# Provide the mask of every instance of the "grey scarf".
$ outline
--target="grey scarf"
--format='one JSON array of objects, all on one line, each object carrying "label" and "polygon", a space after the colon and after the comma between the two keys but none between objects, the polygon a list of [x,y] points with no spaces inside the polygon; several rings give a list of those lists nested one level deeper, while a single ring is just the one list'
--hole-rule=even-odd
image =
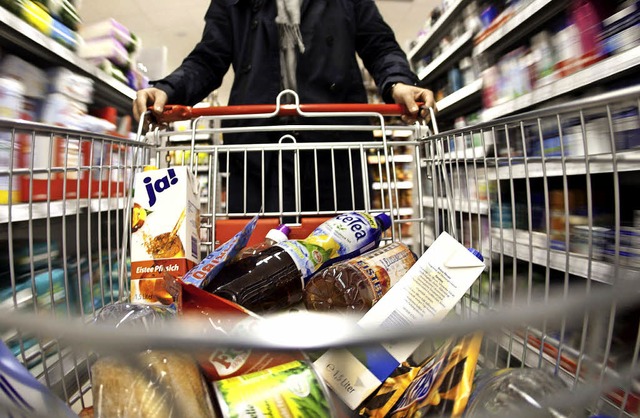
[{"label": "grey scarf", "polygon": [[297,90],[296,74],[297,58],[296,46],[301,53],[304,53],[305,49],[302,39],[300,28],[301,13],[300,8],[302,0],[276,0],[277,6],[277,15],[275,21],[279,28],[280,50],[281,77],[283,89]]}]

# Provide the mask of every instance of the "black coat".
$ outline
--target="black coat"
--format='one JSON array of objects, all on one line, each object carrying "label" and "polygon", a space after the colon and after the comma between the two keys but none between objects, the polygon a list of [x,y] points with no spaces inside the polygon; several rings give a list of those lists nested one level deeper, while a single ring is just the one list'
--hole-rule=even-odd
[{"label": "black coat", "polygon": [[[301,0],[301,32],[306,50],[297,59],[297,91],[301,103],[367,103],[367,96],[358,62],[357,55],[373,77],[386,102],[392,101],[387,91],[394,82],[415,84],[416,78],[390,27],[385,23],[373,0]],[[193,105],[219,87],[230,65],[235,73],[228,105],[249,104],[273,104],[281,88],[278,27],[275,22],[276,0],[213,0],[205,16],[206,23],[202,39],[174,72],[154,85],[167,92],[169,103]],[[363,209],[367,179],[362,177],[361,158],[358,152],[336,152],[322,151],[315,154],[300,152],[299,173],[294,173],[293,164],[278,165],[276,153],[242,155],[236,153],[222,159],[223,169],[230,172],[227,190],[230,212],[295,210],[298,201],[304,211]],[[296,140],[302,142],[366,141],[373,139],[370,132],[318,131],[294,133]],[[261,133],[224,134],[224,144],[276,143],[283,132]],[[284,205],[279,205],[278,171],[284,172],[284,182],[293,182],[294,174],[301,178],[301,194],[288,193],[293,186],[285,186]],[[273,120],[255,119],[223,120],[224,127],[274,124]],[[315,118],[304,123],[323,124],[367,124],[367,120],[359,118],[340,118],[340,121]],[[297,123],[294,119],[283,123]],[[267,175],[262,183],[262,172]]]},{"label": "black coat", "polygon": [[[417,77],[411,72],[408,62],[391,29],[383,20],[373,0],[302,0],[301,31],[306,50],[298,59],[298,92],[302,103],[366,103],[367,98],[356,57],[356,53],[373,77],[382,94],[395,82],[414,84]],[[221,85],[224,75],[232,64],[235,76],[229,100],[229,105],[273,103],[277,94],[281,91],[278,40],[278,30],[275,23],[276,9],[275,0],[213,0],[205,16],[206,24],[202,39],[177,70],[155,85],[168,93],[170,102],[176,104],[195,104]],[[385,93],[385,102],[392,99]]]}]

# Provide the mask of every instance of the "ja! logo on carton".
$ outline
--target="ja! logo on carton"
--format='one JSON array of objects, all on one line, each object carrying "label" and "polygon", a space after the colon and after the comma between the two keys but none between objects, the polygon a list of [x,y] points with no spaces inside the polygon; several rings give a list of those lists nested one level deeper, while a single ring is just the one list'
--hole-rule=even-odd
[{"label": "ja! logo on carton", "polygon": [[179,279],[199,261],[199,193],[197,180],[186,165],[163,169],[148,169],[136,174],[134,181],[134,191],[131,224],[131,303],[171,305],[175,302],[165,287],[165,273]]}]

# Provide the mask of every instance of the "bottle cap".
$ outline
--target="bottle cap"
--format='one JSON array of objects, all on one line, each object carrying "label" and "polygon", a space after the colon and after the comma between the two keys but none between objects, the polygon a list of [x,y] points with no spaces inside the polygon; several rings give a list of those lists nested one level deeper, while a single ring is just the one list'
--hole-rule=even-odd
[{"label": "bottle cap", "polygon": [[477,250],[473,248],[468,248],[469,251],[481,261],[484,261],[484,259],[481,253]]},{"label": "bottle cap", "polygon": [[269,239],[275,242],[281,242],[287,240],[291,230],[288,226],[282,224],[275,228],[270,230],[266,235],[265,239]]},{"label": "bottle cap", "polygon": [[388,229],[391,225],[392,223],[390,216],[385,213],[380,213],[375,216],[375,218],[379,220],[383,231]]}]

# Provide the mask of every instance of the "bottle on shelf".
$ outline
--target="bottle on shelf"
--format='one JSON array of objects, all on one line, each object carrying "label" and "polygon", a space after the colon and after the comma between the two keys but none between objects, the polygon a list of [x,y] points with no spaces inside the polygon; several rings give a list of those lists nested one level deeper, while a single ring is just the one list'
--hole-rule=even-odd
[{"label": "bottle on shelf", "polygon": [[350,212],[335,217],[321,224],[305,240],[287,240],[274,245],[261,252],[225,266],[205,290],[236,303],[254,312],[272,311],[288,307],[302,300],[304,287],[311,276],[318,270],[336,262],[362,254],[378,246],[383,232],[391,226],[391,218],[383,212],[374,216],[366,213]]},{"label": "bottle on shelf", "polygon": [[304,291],[304,302],[307,309],[317,311],[339,311],[349,313],[365,313],[409,270],[416,260],[416,256],[404,243],[395,242],[357,257],[334,264],[316,273],[309,281]]},{"label": "bottle on shelf", "polygon": [[246,247],[242,250],[239,253],[236,260],[240,260],[248,257],[253,256],[269,248],[278,243],[288,240],[291,230],[286,224],[282,224],[272,229],[266,234],[265,239],[262,243],[254,246]]}]

